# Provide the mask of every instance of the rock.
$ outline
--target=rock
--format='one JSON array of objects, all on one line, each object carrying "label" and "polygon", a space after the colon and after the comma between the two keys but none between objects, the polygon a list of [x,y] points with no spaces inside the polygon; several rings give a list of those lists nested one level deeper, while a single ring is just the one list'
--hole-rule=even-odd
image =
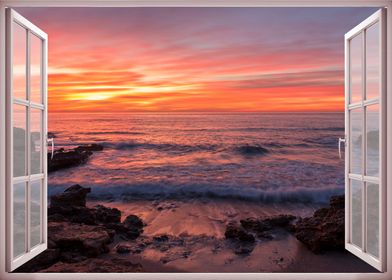
[{"label": "rock", "polygon": [[245,156],[252,156],[259,155],[263,155],[269,152],[267,149],[259,145],[253,145],[245,144],[247,145],[240,146],[235,149],[241,154]]},{"label": "rock", "polygon": [[228,224],[225,231],[225,235],[226,239],[232,239],[244,242],[248,242],[252,243],[255,242],[255,237],[251,234],[247,232],[239,225],[235,223],[232,222]]},{"label": "rock", "polygon": [[53,207],[69,207],[76,206],[85,207],[86,205],[86,198],[87,194],[91,192],[91,188],[85,188],[77,184],[74,185],[66,189],[63,193],[51,196],[51,202],[50,206]]},{"label": "rock", "polygon": [[328,250],[344,250],[344,233],[345,229],[344,218],[345,214],[344,203],[344,196],[335,196],[330,198],[330,207],[317,210],[312,217],[305,218],[301,219],[293,226],[292,231],[296,238],[306,245],[309,249],[315,253],[321,253]]},{"label": "rock", "polygon": [[124,221],[123,220],[123,225],[127,227],[128,228],[143,228],[144,224],[143,222],[138,216],[134,215],[128,215]]},{"label": "rock", "polygon": [[154,241],[161,242],[165,242],[169,241],[169,239],[168,235],[160,235],[158,236],[154,236],[153,239]]},{"label": "rock", "polygon": [[55,263],[59,260],[60,256],[60,250],[58,249],[47,249],[26,263],[16,270],[16,272],[37,272],[43,269],[47,268]]},{"label": "rock", "polygon": [[81,253],[77,251],[64,251],[66,252],[61,252],[60,259],[60,261],[68,263],[75,263],[83,261],[87,259],[87,257],[83,255],[79,254]]},{"label": "rock", "polygon": [[148,246],[146,243],[142,242],[133,242],[129,244],[120,244],[116,246],[116,252],[120,254],[126,254],[130,253],[135,254],[139,254]]},{"label": "rock", "polygon": [[116,252],[120,254],[126,254],[131,252],[131,248],[129,246],[125,245],[122,245],[120,244],[116,246]]},{"label": "rock", "polygon": [[105,224],[119,224],[121,220],[121,212],[115,208],[109,208],[102,205],[98,205],[92,208],[86,208],[86,195],[92,190],[89,188],[85,188],[79,185],[75,185],[63,191],[63,193],[52,196],[50,206],[48,210],[48,217],[49,221],[68,221],[76,223],[82,223],[90,225]]},{"label": "rock", "polygon": [[103,145],[93,144],[83,145],[69,150],[59,149],[54,152],[53,159],[50,152],[48,155],[48,172],[56,171],[62,169],[80,165],[87,162],[88,158],[93,154],[93,151],[103,151]]},{"label": "rock", "polygon": [[143,272],[142,264],[134,263],[130,262],[132,261],[121,259],[115,258],[109,259],[105,259],[91,258],[78,263],[69,263],[59,262],[40,272],[57,272],[61,273],[68,272],[82,273],[91,272],[98,272],[96,273],[107,272],[121,273],[128,272]]},{"label": "rock", "polygon": [[109,224],[110,223],[120,223],[121,219],[121,211],[116,208],[109,208],[102,205],[98,205],[94,207],[92,211],[94,212],[97,223]]},{"label": "rock", "polygon": [[271,230],[272,229],[278,227],[286,228],[286,229],[290,228],[291,224],[296,218],[295,216],[291,215],[287,215],[281,214],[283,215],[279,215],[270,217],[255,219],[257,218],[248,218],[240,221],[241,225],[247,230],[249,230],[255,232],[259,234],[265,231]]},{"label": "rock", "polygon": [[48,236],[55,245],[63,251],[70,251],[77,252],[88,257],[94,257],[106,252],[108,252],[107,244],[112,241],[110,236],[106,229],[100,226],[95,226],[80,224],[76,224],[68,222],[50,222],[48,225]]},{"label": "rock", "polygon": [[91,144],[79,146],[76,148],[74,149],[77,151],[82,151],[80,152],[89,151],[101,151],[105,148],[101,145],[97,144],[93,143],[94,144]]},{"label": "rock", "polygon": [[140,235],[143,231],[142,229],[132,228],[131,228],[127,230],[125,234],[129,239],[133,240],[139,237]]},{"label": "rock", "polygon": [[121,234],[125,234],[128,230],[128,228],[121,223],[107,223],[109,224],[105,224],[105,227],[109,229],[115,230],[116,233]]},{"label": "rock", "polygon": [[144,224],[143,222],[138,216],[134,215],[130,215],[126,217],[126,218],[122,223],[125,228],[126,232],[125,233],[128,238],[133,240],[140,236],[140,235],[143,231]]},{"label": "rock", "polygon": [[234,253],[237,255],[249,255],[253,250],[255,246],[255,245],[251,243],[248,243],[244,244],[240,244],[234,249]]}]

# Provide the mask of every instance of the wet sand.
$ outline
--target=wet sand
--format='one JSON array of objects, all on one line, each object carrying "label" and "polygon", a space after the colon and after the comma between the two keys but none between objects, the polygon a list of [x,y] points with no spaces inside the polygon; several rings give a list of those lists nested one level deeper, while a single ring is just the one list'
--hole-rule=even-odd
[{"label": "wet sand", "polygon": [[[110,252],[105,258],[116,257],[122,257],[142,264],[144,269],[149,272],[280,272],[375,272],[375,270],[348,252],[330,252],[323,254],[315,254],[310,251],[292,235],[283,229],[274,230],[274,240],[258,241],[250,254],[236,254],[231,241],[224,238],[225,227],[228,222],[250,217],[272,216],[279,214],[290,214],[303,217],[310,216],[323,205],[312,205],[289,203],[276,205],[272,204],[266,205],[233,200],[204,200],[175,201],[173,200],[151,201],[104,202],[90,201],[88,207],[101,203],[108,207],[115,207],[122,211],[122,217],[132,214],[141,217],[146,224],[142,237],[135,241],[117,240],[112,244]],[[130,254],[120,254],[115,250],[119,244],[134,248],[138,248],[145,243],[152,241],[154,236],[160,236],[165,234],[170,238],[164,242],[158,242],[154,241],[144,249]]]}]

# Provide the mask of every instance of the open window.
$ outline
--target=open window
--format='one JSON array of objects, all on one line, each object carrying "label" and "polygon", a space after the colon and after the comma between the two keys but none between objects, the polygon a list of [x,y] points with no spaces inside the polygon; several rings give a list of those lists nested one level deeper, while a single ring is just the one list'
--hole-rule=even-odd
[{"label": "open window", "polygon": [[[346,98],[345,109],[345,130],[346,138],[342,141],[346,146],[345,160],[346,164],[346,216],[345,239],[346,249],[379,270],[384,271],[386,263],[386,97],[386,10],[380,10],[345,35],[346,54],[345,69]],[[11,9],[7,9],[7,56],[6,65],[7,129],[6,133],[7,167],[6,174],[7,214],[7,270],[12,271],[47,249],[47,145],[49,141],[47,134],[47,35],[33,24]]]},{"label": "open window", "polygon": [[346,249],[376,268],[381,271],[385,269],[386,248],[385,244],[386,216],[386,109],[386,42],[385,38],[386,30],[385,10],[379,10],[345,35],[345,47],[346,57],[345,70],[346,74],[345,79],[346,99],[345,108],[346,154],[345,158],[346,168],[346,187],[345,191],[346,197],[346,216],[345,239]]},{"label": "open window", "polygon": [[47,35],[12,9],[7,9],[7,86],[6,90],[7,104],[7,190],[7,261],[8,271],[12,271],[43,251],[47,248],[46,224],[47,194],[47,153],[46,142],[47,120],[47,96],[46,92],[47,86],[46,72],[47,64]]}]

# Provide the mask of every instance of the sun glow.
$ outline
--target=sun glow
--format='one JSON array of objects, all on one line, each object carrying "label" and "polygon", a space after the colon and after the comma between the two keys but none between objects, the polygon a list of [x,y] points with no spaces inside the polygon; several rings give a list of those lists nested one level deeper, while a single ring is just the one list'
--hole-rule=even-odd
[{"label": "sun glow", "polygon": [[129,9],[120,13],[115,9],[107,9],[105,13],[97,9],[54,9],[50,12],[28,10],[22,12],[49,34],[49,106],[51,111],[215,111],[342,111],[344,96],[343,77],[343,33],[357,21],[349,12],[333,15],[339,18],[334,25],[323,25],[320,15],[309,13],[302,19],[292,16],[291,12],[283,9],[272,13],[266,9],[182,9],[174,13],[169,9]]}]

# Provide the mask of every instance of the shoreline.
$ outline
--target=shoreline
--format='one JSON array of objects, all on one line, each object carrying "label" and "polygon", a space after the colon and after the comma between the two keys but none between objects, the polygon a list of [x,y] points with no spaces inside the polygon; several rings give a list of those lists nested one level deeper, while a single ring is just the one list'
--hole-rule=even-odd
[{"label": "shoreline", "polygon": [[[331,199],[330,207],[318,209],[300,207],[296,205],[289,204],[282,208],[277,205],[257,205],[240,201],[199,200],[185,201],[132,201],[124,203],[114,202],[99,202],[85,199],[91,189],[76,185],[67,189],[64,193],[52,196],[49,211],[49,222],[48,227],[49,249],[19,269],[17,272],[203,272],[374,272],[374,269],[338,246],[338,250],[332,250],[317,235],[307,231],[308,219],[312,219],[325,212],[340,215],[341,199]],[[304,233],[315,237],[322,252],[312,252],[315,245],[303,243],[301,237]],[[320,227],[326,226],[321,223]]]}]

